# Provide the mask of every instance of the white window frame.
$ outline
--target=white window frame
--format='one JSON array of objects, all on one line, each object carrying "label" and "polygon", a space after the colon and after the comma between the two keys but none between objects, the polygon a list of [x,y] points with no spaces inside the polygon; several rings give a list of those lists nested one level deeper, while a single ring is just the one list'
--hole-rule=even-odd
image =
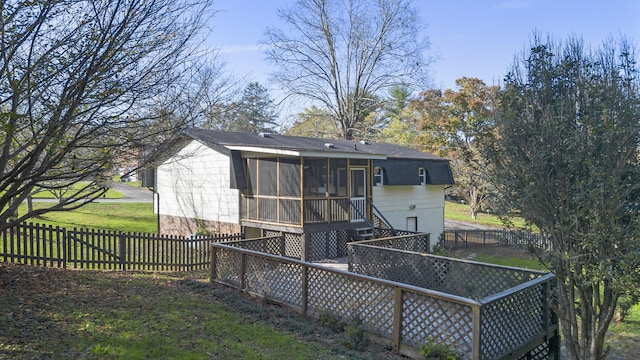
[{"label": "white window frame", "polygon": [[420,178],[421,184],[421,185],[425,185],[427,182],[427,173],[425,168],[421,167],[418,170],[418,174]]},{"label": "white window frame", "polygon": [[382,167],[378,166],[374,167],[374,178],[373,185],[376,186],[380,186],[384,185],[384,172]]}]

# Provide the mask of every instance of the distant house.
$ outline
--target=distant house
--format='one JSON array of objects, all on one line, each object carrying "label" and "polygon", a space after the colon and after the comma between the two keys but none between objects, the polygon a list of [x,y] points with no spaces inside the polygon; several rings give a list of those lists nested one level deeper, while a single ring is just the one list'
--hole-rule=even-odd
[{"label": "distant house", "polygon": [[257,237],[276,232],[300,234],[338,231],[343,234],[347,231],[355,237],[372,236],[372,227],[380,225],[396,229],[430,233],[434,239],[444,230],[444,189],[453,182],[448,160],[401,146],[374,142],[320,139],[269,134],[259,134],[190,129],[174,139],[164,157],[157,162],[154,185],[154,208],[159,217],[159,232],[184,235],[206,229],[215,232],[243,232],[246,237]]}]

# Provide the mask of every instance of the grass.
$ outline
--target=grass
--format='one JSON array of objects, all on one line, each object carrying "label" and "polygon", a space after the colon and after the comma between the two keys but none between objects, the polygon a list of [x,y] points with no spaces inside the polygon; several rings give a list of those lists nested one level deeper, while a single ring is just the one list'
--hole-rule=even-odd
[{"label": "grass", "polygon": [[[109,230],[129,232],[136,232],[157,233],[157,217],[153,212],[153,203],[122,203],[89,203],[78,209],[72,211],[60,212],[50,212],[45,214],[39,218],[32,219],[32,222],[68,228],[88,228],[104,230]],[[26,206],[22,205],[19,210],[19,215],[26,211]],[[34,208],[47,205],[42,203],[34,203]]]},{"label": "grass", "polygon": [[210,359],[214,358],[229,359],[401,359],[372,343],[365,352],[347,348],[344,342],[344,333],[331,331],[315,321],[297,315],[281,307],[243,296],[241,292],[203,282],[202,274],[144,273],[64,270],[0,263],[0,303],[4,305],[0,317],[0,359]]},{"label": "grass", "polygon": [[[476,219],[473,219],[470,214],[469,206],[467,205],[452,201],[446,201],[444,210],[445,218],[453,220],[473,223],[485,225],[493,227],[504,227],[504,224],[498,216],[485,213],[478,213]],[[524,219],[518,218],[512,220],[514,224],[513,225],[517,227],[525,227]]]},{"label": "grass", "polygon": [[535,270],[546,271],[547,269],[544,265],[540,264],[539,260],[526,257],[504,257],[499,255],[485,254],[478,254],[474,260],[475,261],[494,264],[528,269]]},{"label": "grass", "polygon": [[[35,193],[33,196],[34,199],[54,199],[57,197],[50,191],[46,190],[42,190],[42,191]],[[113,189],[109,189],[103,196],[103,198],[112,199],[117,199],[125,197],[123,194]],[[75,184],[69,189],[69,193],[72,193],[80,189],[85,185],[81,184]]]},{"label": "grass", "polygon": [[[96,271],[86,272],[30,268],[16,274],[7,274],[0,262],[0,304],[7,304],[8,311],[0,312],[0,323],[9,325],[0,328],[0,358],[77,358],[82,359],[105,358],[117,359],[132,358],[175,358],[179,359],[224,358],[267,359],[274,358],[335,358],[333,346],[342,341],[310,325],[307,320],[301,320],[244,299],[234,291],[205,286],[201,282],[167,274],[130,274]],[[150,203],[92,203],[71,212],[50,213],[34,221],[64,227],[81,227],[138,232],[156,232],[156,219]],[[612,346],[614,358],[631,358],[640,352],[640,305],[636,305],[622,324],[612,324],[606,342]],[[502,253],[496,250],[504,247],[486,247],[484,252],[474,247],[475,261],[540,270],[545,270],[536,260],[522,254]],[[446,202],[445,218],[494,226],[503,226],[496,216],[481,213],[474,221],[468,214],[468,205]],[[27,292],[6,287],[8,282],[56,278]],[[353,358],[375,358],[361,353]],[[230,304],[242,309],[233,311]],[[282,346],[285,355],[278,356]],[[461,253],[449,255],[464,257]],[[61,355],[52,357],[52,351]],[[319,330],[322,338],[316,339]],[[106,289],[111,283],[113,290]]]}]

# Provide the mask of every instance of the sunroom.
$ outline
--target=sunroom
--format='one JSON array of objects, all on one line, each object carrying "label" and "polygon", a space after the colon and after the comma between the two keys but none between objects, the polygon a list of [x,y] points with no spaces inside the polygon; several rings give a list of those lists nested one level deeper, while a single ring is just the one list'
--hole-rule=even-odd
[{"label": "sunroom", "polygon": [[266,157],[248,157],[243,159],[245,188],[241,190],[241,222],[243,226],[300,232],[316,227],[351,228],[371,220],[371,154],[368,158],[316,157],[288,157],[284,156]]}]

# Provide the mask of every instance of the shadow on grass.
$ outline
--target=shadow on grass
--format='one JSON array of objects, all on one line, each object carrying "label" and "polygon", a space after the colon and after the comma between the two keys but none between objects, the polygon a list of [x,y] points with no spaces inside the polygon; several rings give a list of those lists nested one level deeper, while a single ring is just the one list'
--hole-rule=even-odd
[{"label": "shadow on grass", "polygon": [[206,271],[187,275],[183,273],[156,273],[51,269],[0,263],[0,303],[4,306],[0,316],[0,359],[65,358],[83,359],[224,358],[262,358],[266,359],[299,358],[333,359],[337,357],[359,359],[401,359],[382,348],[374,346],[363,353],[344,348],[341,339],[342,335],[318,326],[316,322],[268,302],[247,297],[227,287],[211,285],[205,282]]}]

